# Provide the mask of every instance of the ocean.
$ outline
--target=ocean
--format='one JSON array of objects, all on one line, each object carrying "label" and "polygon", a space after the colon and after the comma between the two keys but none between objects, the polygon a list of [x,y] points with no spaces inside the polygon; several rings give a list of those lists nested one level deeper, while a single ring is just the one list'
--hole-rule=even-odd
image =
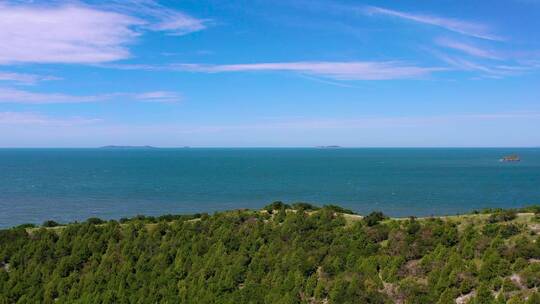
[{"label": "ocean", "polygon": [[[24,223],[40,223],[49,219],[61,222],[81,221],[90,217],[113,219],[138,215],[183,214],[245,208],[259,208],[273,201],[294,202],[308,202],[319,205],[336,204],[364,214],[376,209],[392,216],[419,216],[457,214],[488,207],[516,207],[540,203],[540,149],[492,148],[357,148],[320,149],[312,148],[180,148],[176,149],[0,149],[0,227],[4,228]],[[499,162],[500,157],[515,153],[521,157],[521,162]]]}]

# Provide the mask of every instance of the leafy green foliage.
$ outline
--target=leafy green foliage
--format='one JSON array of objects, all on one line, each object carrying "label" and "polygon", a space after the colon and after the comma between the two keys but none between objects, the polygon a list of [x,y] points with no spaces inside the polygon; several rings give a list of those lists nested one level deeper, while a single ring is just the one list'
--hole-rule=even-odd
[{"label": "leafy green foliage", "polygon": [[301,303],[305,304],[336,303],[454,303],[457,297],[470,294],[471,303],[537,303],[540,283],[540,241],[538,235],[530,234],[526,224],[513,220],[493,223],[481,222],[469,223],[461,219],[388,219],[381,213],[373,213],[359,220],[350,215],[344,216],[334,206],[317,209],[310,205],[292,205],[293,211],[287,205],[277,201],[266,208],[269,212],[242,210],[217,213],[213,215],[167,215],[159,217],[139,216],[119,222],[90,220],[53,229],[20,227],[0,231],[0,303]]},{"label": "leafy green foliage", "polygon": [[104,224],[105,222],[105,221],[99,218],[93,217],[91,218],[89,218],[85,221],[88,223],[94,225]]},{"label": "leafy green foliage", "polygon": [[49,220],[45,221],[42,225],[44,227],[56,227],[61,225],[55,221],[51,220]]},{"label": "leafy green foliage", "polygon": [[517,212],[513,210],[502,210],[493,213],[490,215],[488,220],[490,223],[494,223],[506,221],[510,221],[516,218],[516,214]]},{"label": "leafy green foliage", "polygon": [[311,204],[302,202],[292,203],[292,208],[296,210],[305,211],[310,211],[319,210],[320,208]]},{"label": "leafy green foliage", "polygon": [[349,209],[344,208],[339,206],[330,204],[331,205],[324,205],[323,207],[324,209],[339,213],[348,214],[355,214],[355,212]]},{"label": "leafy green foliage", "polygon": [[29,223],[25,223],[27,224],[22,224],[15,227],[16,228],[24,228],[22,229],[29,228],[35,228],[36,226],[35,224]]},{"label": "leafy green foliage", "polygon": [[373,212],[371,213],[363,219],[367,226],[373,226],[377,224],[383,220],[387,218],[382,212]]}]

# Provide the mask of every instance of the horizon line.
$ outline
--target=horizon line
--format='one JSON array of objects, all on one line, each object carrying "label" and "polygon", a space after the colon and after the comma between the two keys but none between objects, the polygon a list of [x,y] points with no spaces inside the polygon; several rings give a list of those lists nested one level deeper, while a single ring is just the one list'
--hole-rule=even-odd
[{"label": "horizon line", "polygon": [[40,146],[22,147],[13,146],[5,147],[0,147],[0,149],[104,149],[119,149],[117,150],[126,149],[208,149],[315,149],[328,150],[351,149],[501,149],[505,148],[510,149],[529,149],[540,148],[540,146],[344,146],[336,145],[314,146],[163,146],[141,145],[107,145],[105,146],[48,146],[38,147]]}]

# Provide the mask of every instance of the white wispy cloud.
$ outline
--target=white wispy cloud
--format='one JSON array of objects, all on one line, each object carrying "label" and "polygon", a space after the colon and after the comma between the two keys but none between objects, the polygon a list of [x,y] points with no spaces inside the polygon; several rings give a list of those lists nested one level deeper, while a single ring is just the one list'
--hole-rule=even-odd
[{"label": "white wispy cloud", "polygon": [[125,45],[139,34],[130,27],[142,23],[138,19],[117,13],[103,11],[79,5],[68,5],[47,7],[24,5],[11,5],[1,4],[0,12],[0,64],[5,64],[25,62],[50,63],[91,63],[117,60],[129,57],[129,52]]},{"label": "white wispy cloud", "polygon": [[73,117],[63,118],[56,118],[41,114],[37,113],[29,112],[0,112],[0,124],[7,125],[35,125],[58,126],[65,126],[80,125],[97,123],[102,121],[102,119],[92,118]]},{"label": "white wispy cloud", "polygon": [[200,30],[205,28],[204,21],[195,18],[178,11],[164,8],[151,1],[122,2],[124,9],[115,9],[119,6],[92,5],[76,2],[53,2],[49,5],[7,2],[0,2],[0,60],[0,64],[27,63],[94,63],[107,62],[129,58],[130,54],[128,47],[139,36],[146,31],[162,31],[178,35]]},{"label": "white wispy cloud", "polygon": [[505,39],[491,33],[490,32],[489,27],[483,24],[477,23],[456,19],[442,17],[430,15],[410,13],[373,6],[367,6],[364,11],[368,14],[375,15],[384,15],[398,18],[443,28],[450,31],[469,36],[489,40],[501,41]]},{"label": "white wispy cloud", "polygon": [[181,98],[180,94],[175,92],[162,91],[135,93],[126,93],[120,92],[92,95],[74,95],[58,93],[41,93],[15,89],[11,88],[0,88],[0,103],[42,104],[76,103],[103,102],[103,101],[124,100],[131,100],[143,102],[164,102],[168,103],[175,102],[179,102]]},{"label": "white wispy cloud", "polygon": [[338,80],[381,80],[400,79],[419,78],[429,75],[434,72],[446,70],[444,68],[432,67],[424,67],[416,66],[400,62],[377,62],[363,61],[341,62],[311,62],[304,61],[300,62],[286,62],[264,63],[237,64],[219,65],[193,64],[176,64],[169,67],[173,69],[185,71],[211,73],[234,72],[265,71],[282,71],[295,72],[326,77]]},{"label": "white wispy cloud", "polygon": [[160,102],[171,103],[178,102],[182,100],[182,95],[176,92],[164,91],[154,91],[152,92],[147,92],[138,94],[134,94],[133,97],[137,100],[148,102]]},{"label": "white wispy cloud", "polygon": [[440,38],[436,40],[437,44],[444,47],[460,51],[466,54],[477,57],[488,59],[493,59],[498,60],[502,59],[502,56],[491,50],[485,49],[486,48],[481,48],[471,44],[444,38]]},{"label": "white wispy cloud", "polygon": [[479,74],[485,77],[492,78],[502,78],[510,76],[516,76],[534,70],[535,68],[528,66],[513,65],[495,64],[485,64],[457,57],[434,52],[435,55],[439,58],[455,68],[456,70],[463,71],[474,72]]},{"label": "white wispy cloud", "polygon": [[41,75],[21,73],[7,72],[0,71],[0,81],[5,81],[28,85],[34,84],[41,81],[60,80],[61,78],[53,76],[45,75],[46,76]]},{"label": "white wispy cloud", "polygon": [[111,97],[107,95],[91,95],[83,96],[55,93],[39,93],[9,88],[0,88],[0,103],[14,103],[37,104],[67,103],[80,103],[102,101]]},{"label": "white wispy cloud", "polygon": [[451,66],[457,71],[465,71],[473,73],[477,75],[476,79],[481,78],[495,78],[500,79],[508,77],[519,76],[524,74],[537,72],[540,68],[540,65],[536,64],[527,58],[534,58],[534,52],[530,52],[524,54],[518,51],[498,51],[486,48],[479,47],[470,43],[443,38],[440,38],[435,41],[437,45],[441,46],[447,49],[458,51],[459,53],[431,51],[431,53]]},{"label": "white wispy cloud", "polygon": [[[520,50],[521,46],[515,46],[512,50],[507,47],[513,42],[494,33],[491,27],[479,22],[473,22],[461,19],[443,17],[431,14],[414,13],[374,6],[339,6],[331,5],[330,7],[342,13],[349,12],[360,12],[367,15],[381,15],[441,28],[461,35],[457,35],[453,38],[442,37],[434,38],[434,46],[438,47],[438,51],[430,50],[429,42],[419,48],[428,51],[449,65],[451,70],[475,73],[476,78],[504,78],[510,76],[517,76],[538,70],[539,66],[535,61],[538,57],[538,50]],[[504,44],[505,48],[500,47]]]},{"label": "white wispy cloud", "polygon": [[124,0],[120,1],[110,1],[115,4],[108,4],[112,7],[116,8],[117,11],[122,12],[128,12],[133,15],[137,16],[146,21],[145,28],[154,31],[163,31],[170,35],[182,35],[202,30],[206,28],[210,20],[206,19],[199,19],[188,15],[180,11],[168,8],[152,0],[135,0],[127,1]]}]

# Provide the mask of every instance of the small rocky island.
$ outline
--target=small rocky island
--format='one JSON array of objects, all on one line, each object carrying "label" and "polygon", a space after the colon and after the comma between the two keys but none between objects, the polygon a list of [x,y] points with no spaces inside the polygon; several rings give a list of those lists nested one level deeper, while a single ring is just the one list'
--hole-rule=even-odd
[{"label": "small rocky island", "polygon": [[499,160],[502,162],[518,162],[520,161],[520,157],[519,156],[514,154],[515,155],[509,155],[504,157]]}]

